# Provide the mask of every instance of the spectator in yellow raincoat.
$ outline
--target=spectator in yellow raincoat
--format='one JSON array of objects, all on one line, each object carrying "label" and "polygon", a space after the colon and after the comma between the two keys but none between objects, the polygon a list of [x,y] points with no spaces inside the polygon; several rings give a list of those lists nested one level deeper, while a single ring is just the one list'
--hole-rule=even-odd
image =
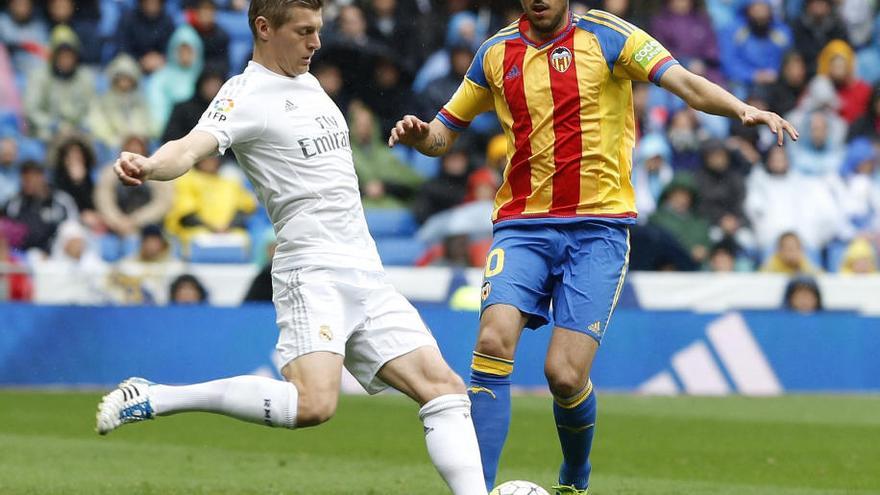
[{"label": "spectator in yellow raincoat", "polygon": [[171,210],[165,218],[165,230],[181,239],[185,249],[196,237],[215,234],[229,234],[241,236],[245,242],[249,242],[246,226],[247,217],[256,210],[256,200],[240,181],[219,175],[220,157],[210,157],[196,164],[195,168],[174,183],[175,193],[174,202]]}]

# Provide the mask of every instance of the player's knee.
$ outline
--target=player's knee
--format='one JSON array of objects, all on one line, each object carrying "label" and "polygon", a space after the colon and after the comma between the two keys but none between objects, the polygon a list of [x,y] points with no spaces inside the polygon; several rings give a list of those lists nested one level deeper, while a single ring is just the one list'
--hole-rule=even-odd
[{"label": "player's knee", "polygon": [[588,378],[583,376],[578,370],[568,366],[558,366],[548,362],[545,365],[545,375],[551,392],[557,397],[565,398],[573,396],[582,390]]},{"label": "player's knee", "polygon": [[511,332],[505,332],[503,328],[493,322],[489,321],[482,325],[475,349],[479,353],[504,359],[512,359],[515,353],[516,343],[516,338],[507,338],[506,334]]},{"label": "player's knee", "polygon": [[328,421],[332,418],[336,411],[338,399],[338,395],[334,393],[306,393],[300,392],[298,403],[296,418],[296,423],[298,427],[303,427],[316,426]]}]

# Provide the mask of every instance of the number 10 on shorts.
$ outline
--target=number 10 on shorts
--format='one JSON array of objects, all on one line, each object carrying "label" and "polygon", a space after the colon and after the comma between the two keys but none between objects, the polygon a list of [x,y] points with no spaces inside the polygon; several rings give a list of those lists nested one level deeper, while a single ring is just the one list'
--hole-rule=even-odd
[{"label": "number 10 on shorts", "polygon": [[485,272],[485,276],[486,278],[494,276],[502,272],[504,267],[505,253],[502,248],[496,248],[491,251],[487,257]]}]

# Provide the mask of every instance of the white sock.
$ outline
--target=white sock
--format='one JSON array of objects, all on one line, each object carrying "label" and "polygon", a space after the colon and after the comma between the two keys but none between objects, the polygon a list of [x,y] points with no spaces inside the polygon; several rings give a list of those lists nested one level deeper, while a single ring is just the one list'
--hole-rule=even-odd
[{"label": "white sock", "polygon": [[246,421],[271,426],[295,428],[298,396],[297,388],[291,383],[258,376],[238,376],[197,384],[182,386],[152,385],[149,390],[151,404],[157,415],[168,415],[181,412],[197,411],[218,413]]},{"label": "white sock", "polygon": [[425,404],[419,411],[419,416],[424,425],[426,442],[429,455],[434,465],[455,495],[487,495],[477,439],[470,414],[471,404],[466,394],[450,394],[438,397]]}]

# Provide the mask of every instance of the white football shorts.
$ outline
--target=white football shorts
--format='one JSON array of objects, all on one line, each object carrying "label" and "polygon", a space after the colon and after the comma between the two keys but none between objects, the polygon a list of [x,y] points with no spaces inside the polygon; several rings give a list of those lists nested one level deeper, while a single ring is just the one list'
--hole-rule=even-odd
[{"label": "white football shorts", "polygon": [[277,349],[281,357],[281,368],[298,357],[314,352],[325,351],[344,356],[344,365],[369,394],[374,394],[389,387],[376,376],[385,363],[421,347],[428,346],[437,347],[437,343],[416,310],[385,278],[384,272],[378,272],[320,267],[302,267],[289,270],[273,271],[273,300],[276,310],[276,320],[280,331]]}]

